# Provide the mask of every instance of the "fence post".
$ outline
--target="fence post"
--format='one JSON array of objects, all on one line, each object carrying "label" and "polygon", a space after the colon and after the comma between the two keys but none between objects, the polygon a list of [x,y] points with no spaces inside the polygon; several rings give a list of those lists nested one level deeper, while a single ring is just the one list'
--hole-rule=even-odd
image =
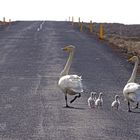
[{"label": "fence post", "polygon": [[99,38],[102,39],[103,39],[103,26],[104,25],[100,24],[100,33]]},{"label": "fence post", "polygon": [[93,31],[92,20],[90,22],[90,33],[94,32]]}]

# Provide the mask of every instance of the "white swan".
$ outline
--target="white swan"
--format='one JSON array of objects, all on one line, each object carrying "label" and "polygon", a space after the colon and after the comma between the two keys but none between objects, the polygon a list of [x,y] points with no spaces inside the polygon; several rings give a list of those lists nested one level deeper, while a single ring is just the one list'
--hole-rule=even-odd
[{"label": "white swan", "polygon": [[117,109],[118,110],[120,106],[120,103],[119,98],[121,98],[117,95],[115,95],[115,99],[112,103],[111,106],[113,109]]},{"label": "white swan", "polygon": [[98,109],[98,107],[102,107],[103,106],[103,102],[102,95],[103,97],[102,91],[99,95],[98,99],[95,101],[95,105]]},{"label": "white swan", "polygon": [[135,82],[136,75],[139,62],[139,58],[137,56],[134,56],[128,60],[135,63],[135,64],[132,74],[130,78],[125,86],[123,90],[123,94],[125,98],[128,102],[128,112],[131,112],[130,106],[130,102],[137,102],[137,104],[136,108],[138,108],[139,103],[140,99],[140,85],[136,83]]},{"label": "white swan", "polygon": [[89,98],[88,99],[88,106],[91,108],[95,108],[96,95],[96,92],[91,92],[91,94]]},{"label": "white swan", "polygon": [[67,95],[77,95],[74,98],[74,99],[71,100],[70,103],[74,102],[77,99],[75,98],[80,98],[81,97],[81,93],[83,92],[82,80],[80,76],[76,75],[69,75],[69,70],[72,63],[73,58],[75,49],[75,46],[71,45],[68,45],[70,46],[65,46],[67,47],[63,48],[64,51],[69,52],[69,57],[63,70],[60,75],[60,78],[58,82],[58,85],[65,95],[66,107],[69,107],[67,101]]}]

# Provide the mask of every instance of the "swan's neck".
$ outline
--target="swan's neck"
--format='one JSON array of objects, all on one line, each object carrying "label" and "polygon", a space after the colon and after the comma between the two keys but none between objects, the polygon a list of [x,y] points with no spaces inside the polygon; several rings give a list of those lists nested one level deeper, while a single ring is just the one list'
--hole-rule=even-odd
[{"label": "swan's neck", "polygon": [[130,78],[127,83],[130,83],[135,81],[137,70],[139,62],[139,61],[138,59],[135,63],[135,65],[132,73]]},{"label": "swan's neck", "polygon": [[61,76],[68,75],[70,69],[70,65],[71,66],[74,54],[74,50],[70,52],[69,55],[68,59],[64,68],[63,71],[62,71],[60,76],[63,77]]}]

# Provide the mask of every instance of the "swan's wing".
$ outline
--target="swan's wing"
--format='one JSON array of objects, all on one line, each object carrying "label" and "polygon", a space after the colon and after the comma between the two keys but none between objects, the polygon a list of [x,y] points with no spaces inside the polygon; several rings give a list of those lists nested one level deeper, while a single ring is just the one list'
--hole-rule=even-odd
[{"label": "swan's wing", "polygon": [[76,92],[80,93],[83,92],[83,88],[82,81],[81,77],[80,77],[76,75],[68,75],[61,77],[58,83],[58,84],[62,89],[66,89]]},{"label": "swan's wing", "polygon": [[128,83],[124,88],[123,92],[126,93],[132,93],[136,91],[140,86],[139,84],[135,83]]},{"label": "swan's wing", "polygon": [[136,83],[128,83],[124,88],[123,93],[128,96],[128,98],[132,100],[133,101],[140,101],[140,85]]},{"label": "swan's wing", "polygon": [[80,77],[76,75],[71,75],[69,78],[68,82],[68,86],[70,89],[71,90],[75,92],[81,92],[79,93],[83,92],[83,88],[82,81],[81,77]]}]

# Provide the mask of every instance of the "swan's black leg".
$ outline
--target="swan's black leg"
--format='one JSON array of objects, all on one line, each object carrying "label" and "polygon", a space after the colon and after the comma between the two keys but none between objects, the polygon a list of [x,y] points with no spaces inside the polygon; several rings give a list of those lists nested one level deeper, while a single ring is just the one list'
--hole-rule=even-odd
[{"label": "swan's black leg", "polygon": [[81,97],[81,96],[80,92],[79,95],[75,96],[74,99],[71,100],[70,103],[73,103],[76,99]]},{"label": "swan's black leg", "polygon": [[69,107],[67,101],[67,94],[65,94],[65,95],[66,107]]},{"label": "swan's black leg", "polygon": [[79,95],[76,97],[80,98],[81,96],[80,92]]},{"label": "swan's black leg", "polygon": [[139,102],[137,102],[135,109],[139,108]]},{"label": "swan's black leg", "polygon": [[130,109],[130,102],[128,100],[128,112],[132,112]]}]

